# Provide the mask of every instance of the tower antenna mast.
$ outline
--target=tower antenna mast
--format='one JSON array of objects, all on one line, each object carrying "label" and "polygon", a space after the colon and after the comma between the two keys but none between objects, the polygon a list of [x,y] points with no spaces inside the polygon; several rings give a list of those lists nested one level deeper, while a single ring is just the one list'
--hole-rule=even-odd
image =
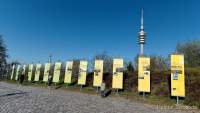
[{"label": "tower antenna mast", "polygon": [[146,33],[144,31],[144,15],[143,10],[142,8],[141,15],[141,23],[140,30],[138,38],[139,38],[140,51],[140,55],[144,55],[144,48]]}]

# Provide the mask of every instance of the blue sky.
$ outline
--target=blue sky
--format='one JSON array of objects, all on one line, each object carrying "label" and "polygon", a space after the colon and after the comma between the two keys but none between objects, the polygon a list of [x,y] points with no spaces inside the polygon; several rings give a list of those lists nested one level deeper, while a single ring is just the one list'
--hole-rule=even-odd
[{"label": "blue sky", "polygon": [[138,34],[140,26],[140,14],[142,7],[144,10],[144,18],[145,30],[147,33],[147,38],[145,48],[145,53],[148,55],[161,55],[166,56],[173,52],[177,43],[200,38],[200,1],[198,0],[4,0],[0,0],[0,32],[3,36],[8,49],[9,60],[18,60],[24,63],[39,62],[47,62],[49,53],[53,53],[53,60],[61,60],[63,61],[74,58],[91,58],[96,54],[106,51],[110,55],[114,57],[121,57],[128,60],[133,60],[137,53],[139,53],[139,46],[137,43]]}]

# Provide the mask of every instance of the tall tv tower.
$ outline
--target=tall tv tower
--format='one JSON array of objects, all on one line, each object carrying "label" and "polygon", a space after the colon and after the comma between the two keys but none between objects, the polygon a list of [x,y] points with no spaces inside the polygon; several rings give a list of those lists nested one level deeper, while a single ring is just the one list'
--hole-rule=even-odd
[{"label": "tall tv tower", "polygon": [[146,33],[144,31],[144,24],[143,20],[144,22],[143,17],[143,10],[142,8],[141,15],[141,25],[139,35],[138,37],[140,46],[140,55],[144,55],[144,48]]}]

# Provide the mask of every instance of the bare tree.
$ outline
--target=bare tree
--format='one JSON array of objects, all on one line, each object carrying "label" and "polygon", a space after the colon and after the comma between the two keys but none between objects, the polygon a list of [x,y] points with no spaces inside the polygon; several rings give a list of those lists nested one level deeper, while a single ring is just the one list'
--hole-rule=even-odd
[{"label": "bare tree", "polygon": [[184,54],[185,63],[186,67],[199,67],[200,65],[200,40],[195,40],[191,41],[183,43],[178,43],[176,47],[176,51],[177,53],[181,53]]},{"label": "bare tree", "polygon": [[168,69],[168,65],[167,60],[165,57],[153,55],[149,58],[151,58],[150,64],[151,62],[150,67],[151,71],[164,71]]},{"label": "bare tree", "polygon": [[[112,73],[112,66],[113,62],[112,64],[113,60],[112,62],[112,57],[110,56],[105,52],[98,54],[94,56],[93,61],[96,59],[99,59],[104,61],[104,68],[103,66],[104,73]],[[93,64],[94,64],[94,63],[93,62]]]}]

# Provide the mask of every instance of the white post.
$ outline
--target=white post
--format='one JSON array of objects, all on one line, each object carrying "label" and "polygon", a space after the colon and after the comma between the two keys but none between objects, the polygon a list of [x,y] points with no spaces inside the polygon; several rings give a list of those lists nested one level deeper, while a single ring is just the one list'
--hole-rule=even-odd
[{"label": "white post", "polygon": [[80,91],[82,91],[83,85],[80,86]]},{"label": "white post", "polygon": [[119,95],[119,92],[117,88],[117,92],[116,95]]},{"label": "white post", "polygon": [[143,92],[143,99],[145,99],[145,92]]},{"label": "white post", "polygon": [[96,92],[98,93],[99,91],[99,87],[97,86]]},{"label": "white post", "polygon": [[177,100],[177,106],[179,103],[179,97],[177,96],[176,102]]}]

